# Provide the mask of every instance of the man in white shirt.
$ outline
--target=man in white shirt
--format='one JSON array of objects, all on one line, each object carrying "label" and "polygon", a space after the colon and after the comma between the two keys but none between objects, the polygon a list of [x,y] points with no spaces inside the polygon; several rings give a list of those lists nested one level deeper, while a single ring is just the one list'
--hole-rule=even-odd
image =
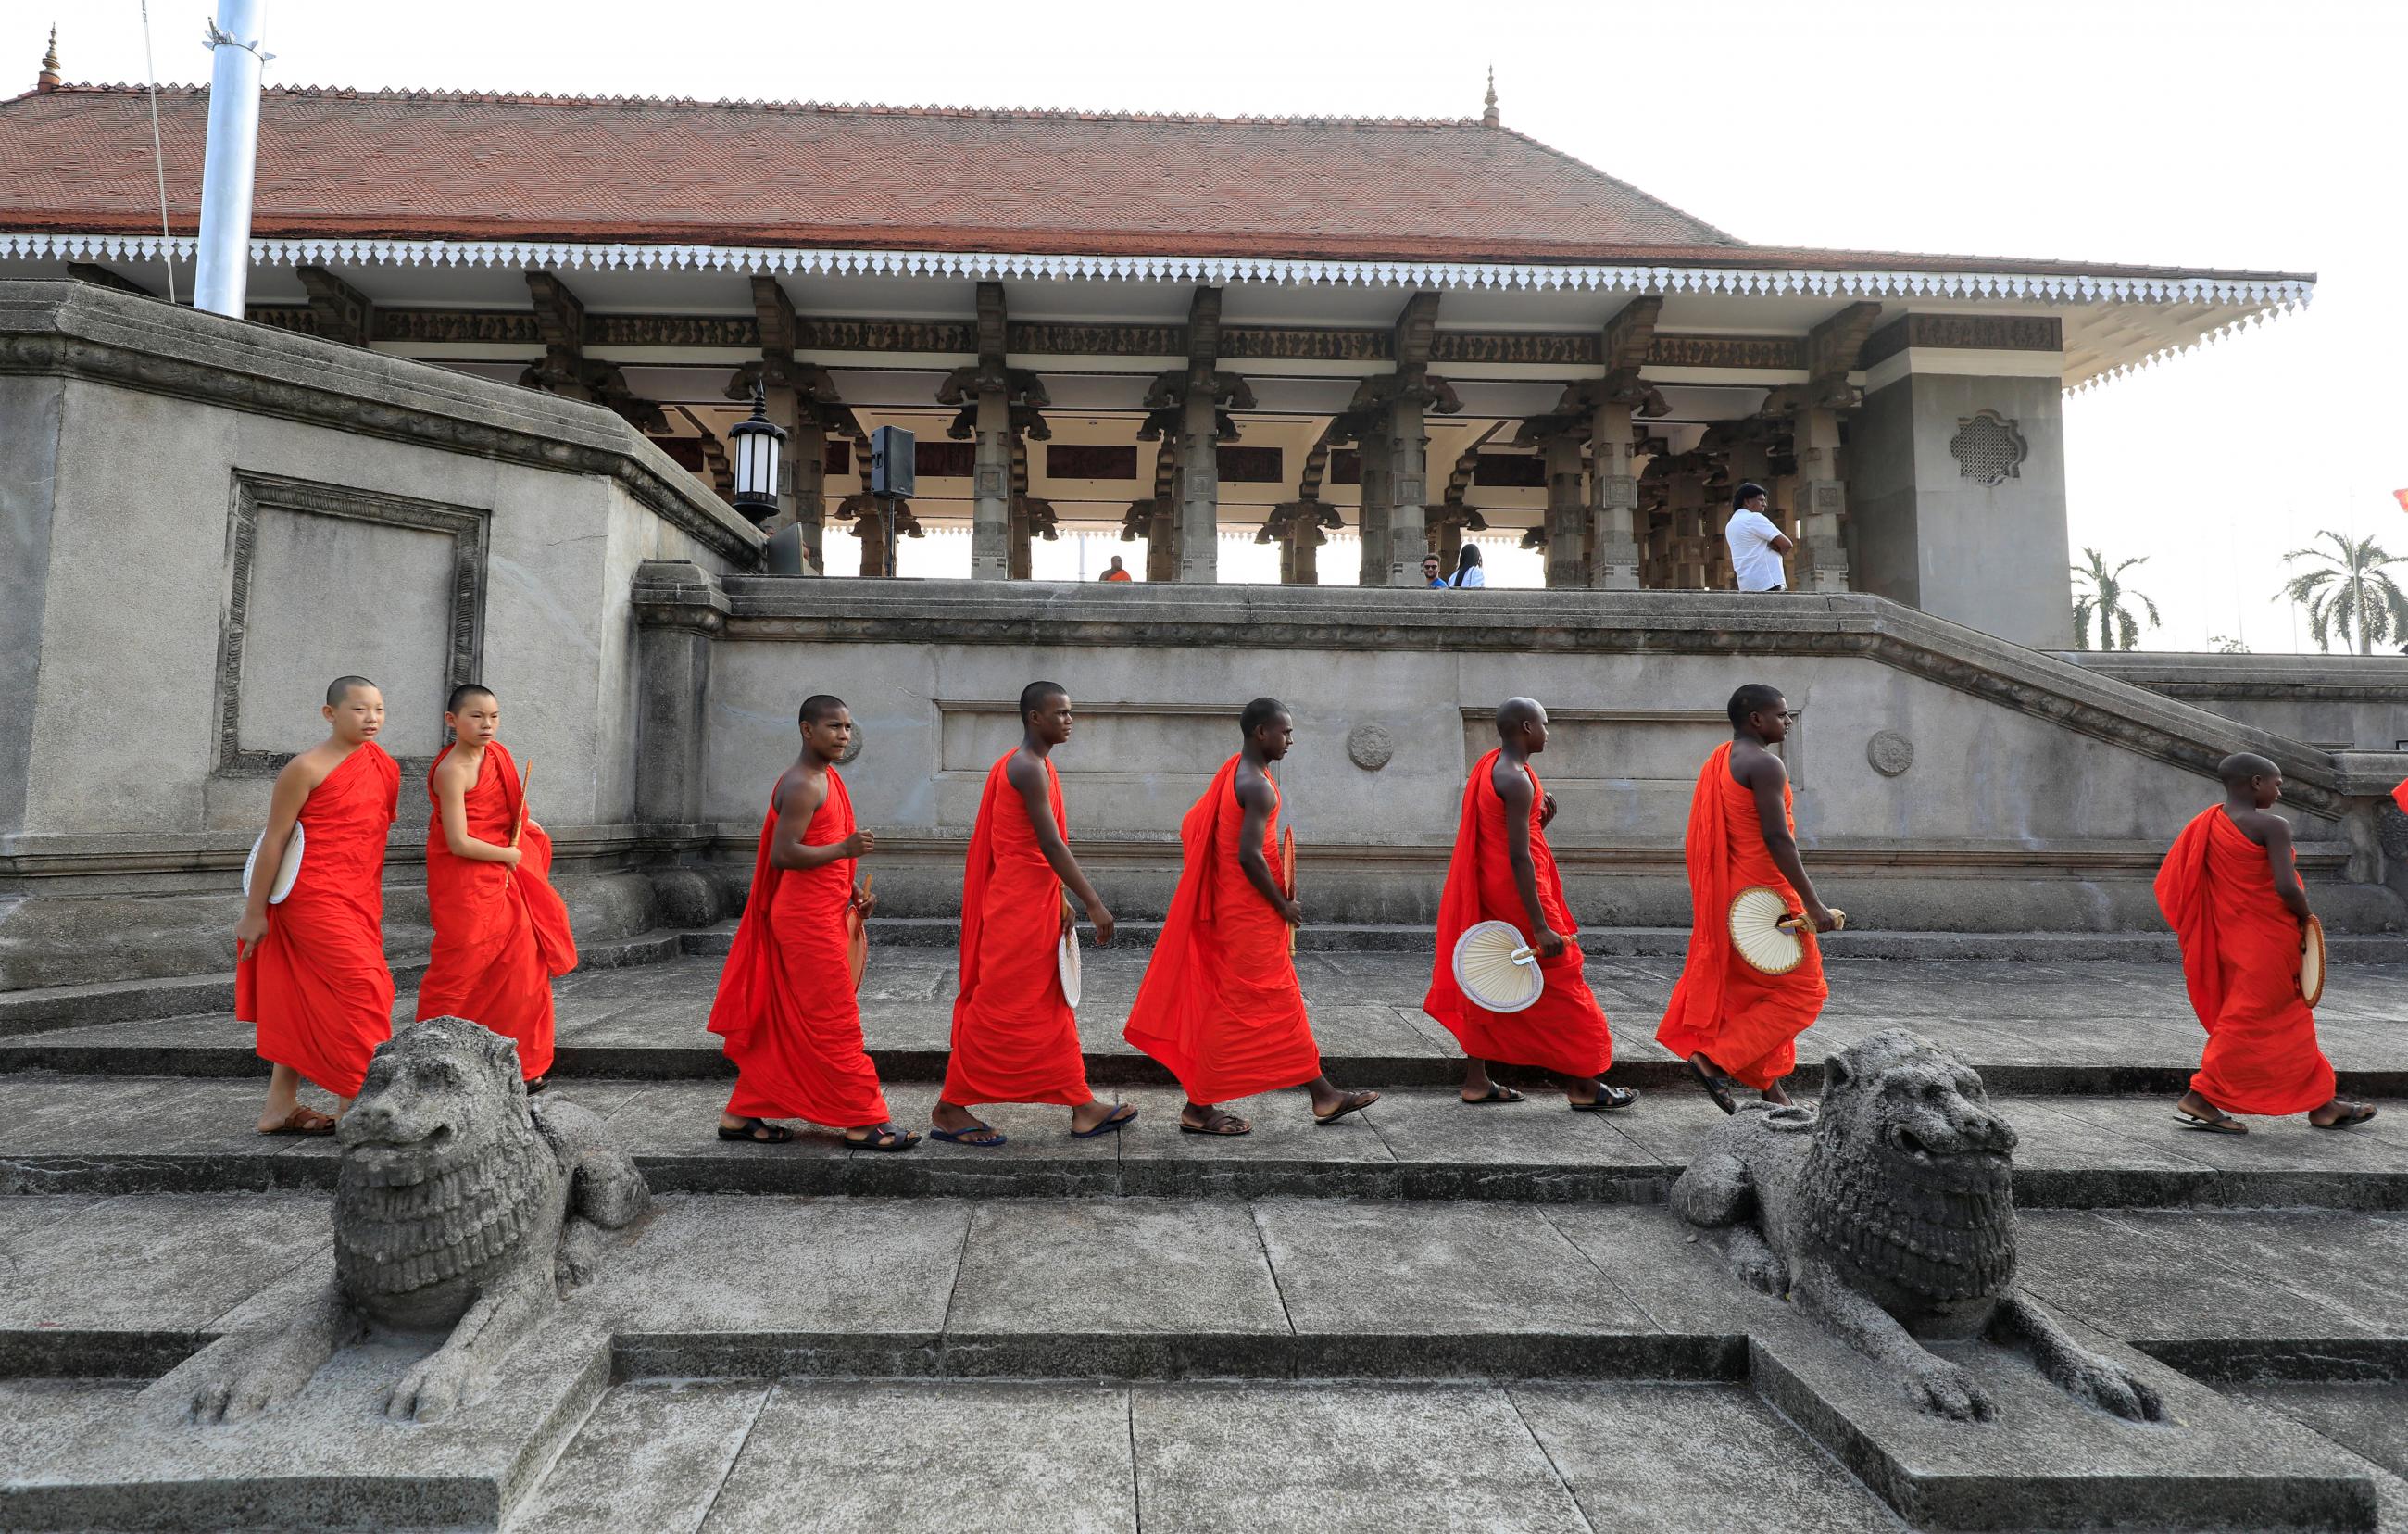
[{"label": "man in white shirt", "polygon": [[1786,588],[1784,556],[1794,548],[1793,542],[1766,513],[1770,497],[1762,486],[1745,481],[1734,492],[1734,511],[1726,527],[1726,538],[1740,592],[1779,592]]}]

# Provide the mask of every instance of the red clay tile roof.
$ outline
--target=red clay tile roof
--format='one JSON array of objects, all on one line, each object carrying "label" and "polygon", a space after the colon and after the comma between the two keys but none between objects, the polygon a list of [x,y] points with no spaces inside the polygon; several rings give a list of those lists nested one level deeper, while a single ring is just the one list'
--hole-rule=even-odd
[{"label": "red clay tile roof", "polygon": [[[1732,253],[1740,243],[1710,225],[1521,134],[1458,121],[1258,119],[578,98],[277,88],[264,94],[253,233],[863,247],[1057,253],[1588,260],[1668,251]],[[158,227],[148,105],[139,87],[72,85],[0,103],[0,229],[128,233]],[[171,221],[183,233],[196,222],[208,93],[180,86],[159,94]]]}]

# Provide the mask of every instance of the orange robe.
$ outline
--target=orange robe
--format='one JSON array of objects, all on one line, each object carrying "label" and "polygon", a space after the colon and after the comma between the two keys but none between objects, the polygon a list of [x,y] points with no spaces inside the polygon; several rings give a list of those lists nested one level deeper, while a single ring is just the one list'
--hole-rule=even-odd
[{"label": "orange robe", "polygon": [[2408,780],[2403,780],[2392,792],[2392,797],[2403,813],[2408,813]]},{"label": "orange robe", "polygon": [[2313,1015],[2300,990],[2302,937],[2299,922],[2277,897],[2267,849],[2252,840],[2219,805],[2196,816],[2176,839],[2154,883],[2158,905],[2180,941],[2186,988],[2209,1039],[2192,1088],[2225,1111],[2273,1115],[2307,1111],[2331,1100],[2336,1089],[2334,1071],[2317,1045]]},{"label": "orange robe", "polygon": [[[1183,869],[1125,1030],[1126,1041],[1172,1070],[1194,1103],[1212,1104],[1309,1082],[1322,1074],[1319,1052],[1311,1031],[1289,946],[1289,927],[1247,878],[1238,859],[1245,815],[1234,789],[1240,756],[1231,757],[1181,823]],[[1273,782],[1274,804],[1264,827],[1263,854],[1275,868],[1278,790]]]},{"label": "orange robe", "polygon": [[[520,833],[521,861],[516,868],[458,857],[450,850],[434,785],[435,771],[455,747],[446,746],[428,773],[428,796],[434,810],[426,848],[429,912],[435,934],[428,968],[420,982],[415,1020],[445,1016],[465,1017],[516,1040],[523,1078],[531,1082],[550,1072],[553,1059],[554,1007],[551,980],[574,969],[578,958],[565,902],[548,882],[553,849],[547,833],[530,817]],[[488,745],[476,781],[464,796],[467,834],[478,840],[507,845],[520,826],[523,782],[510,753],[497,741]]]},{"label": "orange robe", "polygon": [[[1683,1059],[1701,1052],[1731,1078],[1760,1092],[1786,1077],[1796,1066],[1795,1037],[1813,1024],[1828,996],[1818,942],[1811,929],[1800,933],[1806,954],[1799,967],[1778,977],[1759,971],[1741,959],[1729,939],[1728,909],[1736,894],[1753,884],[1773,887],[1792,912],[1803,912],[1803,902],[1774,863],[1766,843],[1754,793],[1731,775],[1728,742],[1710,754],[1696,785],[1684,847],[1693,899],[1693,926],[1684,968],[1656,1038]],[[1794,794],[1784,784],[1784,816],[1794,834]]]},{"label": "orange robe", "polygon": [[[396,817],[400,767],[372,740],[355,749],[309,794],[297,817],[306,838],[298,879],[285,900],[267,906],[268,933],[236,967],[236,1018],[255,1025],[259,1057],[295,1069],[306,1079],[341,1098],[357,1096],[375,1048],[390,1038],[395,987],[381,947],[381,884],[388,830]],[[273,879],[276,870],[262,867],[255,876]]]},{"label": "orange robe", "polygon": [[[951,1054],[942,1100],[960,1106],[1001,1102],[1039,1102],[1077,1106],[1092,1100],[1074,1014],[1061,988],[1056,958],[1064,900],[1062,884],[1044,857],[1019,792],[1008,781],[1009,753],[989,771],[969,844],[962,906],[958,995],[953,1006]],[[1049,760],[1045,763],[1054,824],[1068,837],[1059,777]]]},{"label": "orange robe", "polygon": [[1435,972],[1423,1010],[1455,1035],[1469,1056],[1485,1061],[1537,1067],[1572,1078],[1601,1076],[1612,1063],[1612,1040],[1607,1017],[1584,978],[1584,961],[1576,939],[1578,927],[1567,909],[1559,874],[1540,822],[1544,795],[1535,771],[1525,766],[1533,792],[1529,837],[1541,907],[1550,927],[1569,939],[1562,955],[1539,960],[1545,987],[1533,1006],[1514,1013],[1491,1013],[1464,996],[1454,975],[1454,950],[1463,931],[1482,920],[1502,920],[1529,937],[1527,914],[1518,890],[1508,851],[1504,802],[1493,784],[1493,767],[1500,753],[1493,750],[1474,767],[1465,790],[1456,839],[1439,907]]},{"label": "orange robe", "polygon": [[[866,1052],[854,983],[851,976],[846,916],[854,885],[856,859],[839,859],[805,870],[779,869],[769,860],[780,811],[771,804],[760,834],[753,879],[710,1016],[709,1030],[723,1037],[724,1054],[739,1069],[726,1112],[747,1118],[796,1118],[840,1129],[885,1125],[891,1117],[874,1066]],[[849,794],[833,767],[826,773],[827,794],[804,833],[806,846],[841,842],[856,829]]]}]

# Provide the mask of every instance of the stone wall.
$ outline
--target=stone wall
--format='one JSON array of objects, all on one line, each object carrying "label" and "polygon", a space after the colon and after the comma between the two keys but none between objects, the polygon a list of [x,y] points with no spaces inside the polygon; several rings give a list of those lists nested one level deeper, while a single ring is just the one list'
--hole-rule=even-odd
[{"label": "stone wall", "polygon": [[[2338,751],[2408,753],[2408,656],[2398,655],[2187,653],[2139,651],[2127,652],[2067,652],[2057,658],[2305,743]],[[2408,757],[2403,757],[2402,775],[2408,777]]]},{"label": "stone wall", "polygon": [[393,895],[398,952],[423,942],[417,866],[428,812],[423,773],[441,740],[441,706],[454,681],[481,679],[504,698],[506,739],[535,772],[532,804],[562,834],[563,884],[596,936],[652,925],[656,915],[644,882],[626,873],[638,698],[630,585],[640,562],[668,557],[713,571],[752,560],[758,535],[618,418],[596,408],[77,283],[0,283],[0,493],[9,597],[0,625],[0,987],[223,968],[234,910],[225,896],[262,822],[277,768],[324,732],[318,710],[329,679],[351,671],[378,680],[389,703],[384,742],[405,765]]}]

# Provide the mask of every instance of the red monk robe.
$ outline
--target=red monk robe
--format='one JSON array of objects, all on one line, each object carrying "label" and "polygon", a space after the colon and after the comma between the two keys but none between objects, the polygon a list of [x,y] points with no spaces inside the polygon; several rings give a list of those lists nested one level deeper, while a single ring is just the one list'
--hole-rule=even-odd
[{"label": "red monk robe", "polygon": [[[395,987],[382,951],[381,884],[387,834],[397,814],[399,765],[372,740],[357,747],[310,792],[296,819],[306,838],[301,867],[288,897],[267,907],[268,933],[236,966],[236,1018],[255,1025],[259,1057],[293,1068],[308,1081],[341,1098],[358,1095],[373,1051],[390,1037]],[[262,868],[255,877],[273,878],[274,870]]]},{"label": "red monk robe", "polygon": [[[1740,958],[1729,939],[1728,909],[1738,892],[1754,884],[1775,888],[1792,913],[1802,913],[1803,902],[1774,863],[1766,843],[1754,792],[1733,777],[1730,742],[1710,754],[1694,792],[1685,846],[1693,902],[1693,926],[1684,968],[1656,1038],[1683,1059],[1701,1052],[1733,1080],[1762,1092],[1790,1074],[1796,1063],[1795,1038],[1815,1021],[1828,995],[1817,939],[1811,928],[1800,932],[1806,953],[1799,967],[1778,977],[1757,970]],[[1784,784],[1784,816],[1794,834],[1794,794]]]},{"label": "red monk robe", "polygon": [[1443,889],[1437,924],[1437,958],[1423,1011],[1454,1033],[1468,1055],[1484,1061],[1536,1067],[1574,1079],[1602,1076],[1612,1062],[1612,1041],[1607,1017],[1584,978],[1584,960],[1575,937],[1579,929],[1566,907],[1561,880],[1541,823],[1545,796],[1535,771],[1524,764],[1532,787],[1529,837],[1538,894],[1549,927],[1568,939],[1562,955],[1539,960],[1545,986],[1537,1003],[1516,1013],[1494,1013],[1465,998],[1454,976],[1454,951],[1464,930],[1483,920],[1502,920],[1529,937],[1528,919],[1509,857],[1504,802],[1494,786],[1493,769],[1499,752],[1492,750],[1474,766],[1464,795],[1457,835]]},{"label": "red monk robe", "polygon": [[[890,1116],[876,1070],[865,1049],[855,988],[851,977],[846,913],[852,900],[857,860],[840,858],[810,869],[780,869],[770,860],[780,810],[772,802],[761,830],[752,887],[723,973],[708,1026],[724,1039],[724,1053],[738,1068],[738,1080],[725,1109],[728,1115],[749,1119],[794,1118],[845,1130],[884,1125]],[[805,830],[804,844],[819,847],[843,841],[857,828],[841,775],[829,767],[825,798]]]},{"label": "red monk robe", "polygon": [[[959,961],[959,992],[954,1004],[950,1061],[941,1100],[959,1106],[1020,1102],[1082,1105],[1092,1100],[1073,1012],[1061,988],[1056,958],[1064,903],[1062,884],[1042,853],[1019,791],[1008,781],[1009,753],[989,771],[971,838],[965,875]],[[1068,835],[1059,775],[1045,762],[1052,813],[1057,827]]]},{"label": "red monk robe", "polygon": [[[530,817],[518,836],[522,858],[517,867],[458,857],[450,849],[434,784],[435,771],[457,746],[446,746],[428,773],[428,796],[434,810],[426,849],[429,910],[435,935],[428,968],[421,980],[414,1017],[420,1021],[447,1015],[467,1018],[516,1041],[523,1078],[531,1082],[549,1073],[553,1058],[554,1004],[551,980],[576,968],[577,953],[565,902],[548,882],[553,849],[547,833]],[[520,824],[524,782],[506,748],[496,741],[487,744],[477,780],[464,795],[467,835],[479,840],[508,846]]]},{"label": "red monk robe", "polygon": [[2176,839],[2154,884],[2160,910],[2179,938],[2188,995],[2209,1037],[2200,1068],[2190,1082],[2199,1095],[2225,1111],[2283,1116],[2321,1107],[2335,1097],[2335,1072],[2317,1046],[2313,1014],[2300,993],[2301,925],[2276,895],[2267,848],[2252,840],[2219,805],[2199,814]]},{"label": "red monk robe", "polygon": [[[1172,1070],[1193,1103],[1213,1104],[1310,1082],[1323,1073],[1289,949],[1289,927],[1248,879],[1238,859],[1245,814],[1236,796],[1235,775],[1240,756],[1231,756],[1182,822],[1182,867],[1179,883],[1124,1033],[1128,1042]],[[1277,784],[1272,782],[1273,805],[1264,826],[1263,855],[1276,867]]]}]

